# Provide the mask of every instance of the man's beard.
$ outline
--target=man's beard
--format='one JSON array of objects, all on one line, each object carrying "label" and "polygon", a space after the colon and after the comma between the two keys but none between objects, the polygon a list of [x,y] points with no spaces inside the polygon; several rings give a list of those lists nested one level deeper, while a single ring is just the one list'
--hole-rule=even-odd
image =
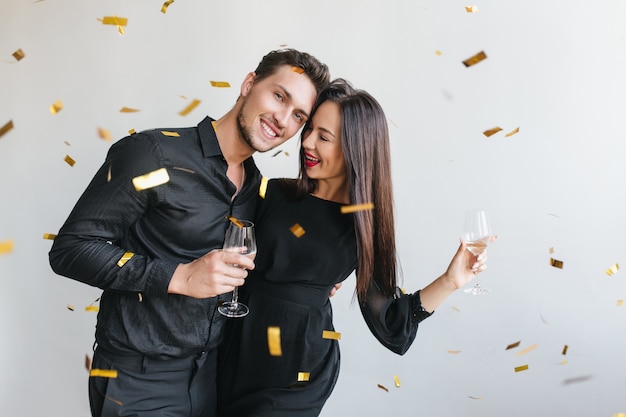
[{"label": "man's beard", "polygon": [[255,151],[261,152],[265,151],[257,148],[253,143],[252,137],[253,137],[252,129],[246,126],[245,125],[245,118],[244,113],[246,109],[247,99],[245,99],[239,112],[237,116],[237,123],[238,129],[243,140],[249,147]]}]

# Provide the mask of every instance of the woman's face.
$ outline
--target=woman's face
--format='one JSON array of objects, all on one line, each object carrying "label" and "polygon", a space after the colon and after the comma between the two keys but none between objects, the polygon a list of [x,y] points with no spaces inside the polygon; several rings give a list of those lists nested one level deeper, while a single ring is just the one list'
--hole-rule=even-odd
[{"label": "woman's face", "polygon": [[320,181],[338,181],[339,185],[344,183],[346,176],[346,168],[341,143],[341,118],[339,105],[331,101],[326,101],[319,106],[303,136],[302,145],[304,152],[306,172],[308,177]]}]

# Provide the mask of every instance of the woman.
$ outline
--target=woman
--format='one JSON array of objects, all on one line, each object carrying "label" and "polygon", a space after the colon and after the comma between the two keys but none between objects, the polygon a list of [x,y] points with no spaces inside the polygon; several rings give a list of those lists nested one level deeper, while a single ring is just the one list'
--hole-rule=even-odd
[{"label": "woman", "polygon": [[[338,79],[321,92],[301,136],[300,169],[299,179],[270,180],[265,196],[261,199],[256,220],[258,252],[253,270],[240,290],[240,300],[249,306],[250,314],[244,319],[230,319],[221,350],[218,393],[219,416],[225,417],[266,416],[317,416],[333,389],[338,378],[340,354],[337,340],[332,338],[332,310],[328,295],[336,283],[341,283],[356,269],[356,291],[363,316],[371,331],[380,342],[395,353],[404,354],[414,340],[419,322],[428,317],[443,300],[485,268],[485,257],[478,259],[466,250],[463,241],[446,272],[422,290],[410,295],[401,293],[395,284],[397,274],[388,130],[384,113],[375,99],[366,92],[353,89],[346,80]],[[373,203],[373,208],[342,214],[342,207]]]}]

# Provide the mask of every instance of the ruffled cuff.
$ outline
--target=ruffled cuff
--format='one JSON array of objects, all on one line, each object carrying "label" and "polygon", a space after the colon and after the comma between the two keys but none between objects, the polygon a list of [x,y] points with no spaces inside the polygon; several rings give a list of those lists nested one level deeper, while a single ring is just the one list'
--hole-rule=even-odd
[{"label": "ruffled cuff", "polygon": [[418,324],[425,319],[431,316],[435,312],[430,313],[425,310],[421,303],[420,294],[420,290],[411,295],[411,320],[414,325]]}]

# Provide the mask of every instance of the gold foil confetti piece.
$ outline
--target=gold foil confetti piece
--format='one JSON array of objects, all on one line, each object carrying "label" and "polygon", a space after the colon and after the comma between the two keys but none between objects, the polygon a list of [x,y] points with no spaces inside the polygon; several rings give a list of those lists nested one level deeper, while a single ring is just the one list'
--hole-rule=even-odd
[{"label": "gold foil confetti piece", "polygon": [[138,293],[138,299],[140,303],[144,300],[143,299],[142,293]]},{"label": "gold foil confetti piece", "polygon": [[518,127],[505,134],[505,137],[510,137],[518,133],[519,133],[520,128]]},{"label": "gold foil confetti piece", "polygon": [[521,356],[526,354],[536,349],[539,345],[538,344],[534,344],[520,351],[515,355],[517,356]]},{"label": "gold foil confetti piece", "polygon": [[132,182],[136,190],[136,191],[140,191],[158,186],[167,183],[170,179],[167,171],[164,167],[159,169],[140,176],[133,178]]},{"label": "gold foil confetti piece", "polygon": [[302,74],[304,73],[304,69],[303,68],[294,66],[293,68],[292,66],[292,71],[298,73],[298,74]]},{"label": "gold foil confetti piece", "polygon": [[458,354],[462,352],[459,350],[447,350],[447,353],[452,354]]},{"label": "gold foil confetti piece", "polygon": [[75,307],[73,305],[69,304],[67,304],[66,308],[71,311],[75,311]]},{"label": "gold foil confetti piece", "polygon": [[617,299],[616,306],[621,307],[623,306],[624,302],[624,300],[623,299],[619,299],[618,301]]},{"label": "gold foil confetti piece", "polygon": [[564,365],[568,363],[568,360],[564,360],[560,362],[559,365]]},{"label": "gold foil confetti piece", "polygon": [[285,156],[289,157],[289,152],[285,151],[284,154]]},{"label": "gold foil confetti piece", "polygon": [[440,50],[436,50],[435,53],[437,56],[441,56],[442,55],[442,51]]},{"label": "gold foil confetti piece", "polygon": [[458,307],[454,306],[451,307],[454,311],[459,312],[461,311]]},{"label": "gold foil confetti piece", "polygon": [[127,26],[128,20],[127,18],[114,16],[106,16],[103,18],[98,20],[102,22],[102,24],[108,25],[123,26]]},{"label": "gold foil confetti piece", "polygon": [[556,268],[562,269],[563,267],[563,261],[557,260],[553,258],[550,258],[550,265]]},{"label": "gold foil confetti piece", "polygon": [[14,246],[14,242],[11,240],[7,240],[9,241],[0,241],[0,254],[7,254],[13,251]]},{"label": "gold foil confetti piece", "polygon": [[112,162],[108,167],[107,175],[106,179],[108,184],[111,181],[112,177]]},{"label": "gold foil confetti piece", "polygon": [[487,137],[489,137],[501,131],[503,129],[501,128],[496,126],[496,127],[483,131],[483,134]]},{"label": "gold foil confetti piece", "polygon": [[125,252],[122,257],[118,260],[117,265],[117,266],[121,268],[126,263],[134,256],[134,253],[132,252]]},{"label": "gold foil confetti piece", "polygon": [[269,352],[271,356],[282,356],[281,340],[280,333],[280,327],[276,326],[269,326],[267,329],[267,334],[268,346]]},{"label": "gold foil confetti piece", "polygon": [[468,398],[475,400],[481,400],[484,398],[481,396],[474,396],[468,395]]},{"label": "gold foil confetti piece", "polygon": [[387,388],[384,386],[380,384],[377,384],[377,387],[387,392],[389,392],[388,388]]},{"label": "gold foil confetti piece", "polygon": [[523,366],[519,366],[514,368],[515,372],[521,372],[529,369],[528,365],[521,365]]},{"label": "gold foil confetti piece", "polygon": [[25,57],[25,54],[22,49],[18,49],[11,55],[18,61],[19,61]]},{"label": "gold foil confetti piece", "polygon": [[161,132],[164,136],[173,137],[180,137],[180,134],[178,132],[168,131],[161,131]]},{"label": "gold foil confetti piece", "polygon": [[394,380],[396,388],[397,387],[401,387],[401,385],[399,377],[396,375],[394,375]]},{"label": "gold foil confetti piece", "polygon": [[478,53],[467,59],[463,61],[463,64],[467,67],[473,66],[474,65],[482,61],[487,58],[487,56],[484,51],[482,51]]},{"label": "gold foil confetti piece", "polygon": [[568,346],[569,345],[564,345],[562,352],[562,355],[566,355],[567,354]]},{"label": "gold foil confetti piece", "polygon": [[99,311],[99,307],[98,306],[90,305],[85,307],[85,311],[92,312],[97,312]]},{"label": "gold foil confetti piece", "polygon": [[331,331],[327,330],[323,330],[322,334],[322,338],[326,339],[339,340],[341,339],[341,333],[339,332]]},{"label": "gold foil confetti piece", "polygon": [[71,146],[71,145],[68,141],[64,141],[64,144],[67,146]]},{"label": "gold foil confetti piece", "polygon": [[84,362],[86,370],[89,371],[91,370],[92,366],[92,358],[88,355],[86,353],[85,358],[85,362]]},{"label": "gold foil confetti piece", "polygon": [[43,239],[48,240],[53,240],[55,239],[57,235],[55,234],[48,233],[44,233],[43,235]]},{"label": "gold foil confetti piece", "polygon": [[304,229],[298,224],[297,223],[290,227],[290,230],[298,239],[306,233]]},{"label": "gold foil confetti piece", "polygon": [[102,139],[107,141],[111,141],[112,139],[112,137],[110,131],[106,129],[102,128],[98,128],[98,136]]},{"label": "gold foil confetti piece", "polygon": [[465,6],[465,9],[467,13],[478,13],[478,7],[474,5],[472,6]]},{"label": "gold foil confetti piece", "polygon": [[228,88],[230,87],[230,83],[225,81],[215,81],[211,80],[210,82],[211,86],[219,88]]},{"label": "gold foil confetti piece", "polygon": [[505,350],[509,350],[515,348],[516,348],[520,345],[521,341],[517,341],[517,342],[512,343],[507,346]]},{"label": "gold foil confetti piece", "polygon": [[626,417],[626,413],[617,413],[612,416],[614,417]]},{"label": "gold foil confetti piece", "polygon": [[182,116],[186,116],[190,113],[201,103],[201,100],[197,99],[194,99],[191,103],[187,105],[184,109],[179,112],[179,115]]},{"label": "gold foil confetti piece", "polygon": [[136,130],[131,128],[131,129],[128,130],[128,134],[131,135],[132,135],[136,134]]},{"label": "gold foil confetti piece", "polygon": [[592,375],[585,375],[583,376],[575,377],[566,379],[561,383],[564,385],[568,385],[576,383],[584,382],[589,380],[592,379]]},{"label": "gold foil confetti piece", "polygon": [[167,9],[174,1],[175,0],[168,0],[164,2],[161,9],[161,11],[164,15],[166,13]]},{"label": "gold foil confetti piece", "polygon": [[310,372],[298,372],[298,382],[308,382],[310,379]]},{"label": "gold foil confetti piece", "polygon": [[137,109],[123,106],[119,111],[119,112],[124,113],[131,113],[138,112],[141,110]]},{"label": "gold foil confetti piece", "polygon": [[50,106],[50,112],[54,115],[61,111],[63,108],[63,104],[61,100],[57,100],[56,102],[51,105]]},{"label": "gold foil confetti piece", "polygon": [[73,158],[68,155],[66,155],[64,159],[65,162],[72,167],[74,166],[76,162]]},{"label": "gold foil confetti piece", "polygon": [[272,157],[276,157],[278,155],[282,152],[283,152],[283,150],[279,150],[275,152],[272,156]]},{"label": "gold foil confetti piece", "polygon": [[0,137],[4,136],[7,133],[14,128],[14,125],[12,120],[10,120],[10,121],[4,124],[0,129]]},{"label": "gold foil confetti piece", "polygon": [[123,406],[123,403],[120,401],[113,398],[108,395],[105,395],[105,398],[110,401],[118,405],[119,406]]},{"label": "gold foil confetti piece", "polygon": [[191,174],[195,174],[195,171],[191,169],[179,167],[173,167],[174,170],[177,170],[186,172]]},{"label": "gold foil confetti piece", "polygon": [[259,196],[264,199],[266,195],[267,190],[268,182],[269,181],[267,177],[262,177],[260,184],[259,191]]},{"label": "gold foil confetti piece", "polygon": [[91,377],[96,377],[113,378],[117,378],[118,375],[117,370],[97,369],[91,369],[89,373],[90,378]]},{"label": "gold foil confetti piece", "polygon": [[619,265],[620,264],[616,263],[606,270],[606,274],[610,276],[616,273],[619,269]]},{"label": "gold foil confetti piece", "polygon": [[550,247],[549,249],[549,253],[552,254],[554,253],[554,247]]},{"label": "gold foil confetti piece", "polygon": [[374,204],[372,203],[364,203],[366,204],[347,205],[341,206],[340,210],[342,214],[352,213],[354,212],[374,209]]},{"label": "gold foil confetti piece", "polygon": [[243,223],[239,221],[239,220],[232,216],[227,216],[228,220],[232,222],[234,224],[239,227],[244,227]]}]

